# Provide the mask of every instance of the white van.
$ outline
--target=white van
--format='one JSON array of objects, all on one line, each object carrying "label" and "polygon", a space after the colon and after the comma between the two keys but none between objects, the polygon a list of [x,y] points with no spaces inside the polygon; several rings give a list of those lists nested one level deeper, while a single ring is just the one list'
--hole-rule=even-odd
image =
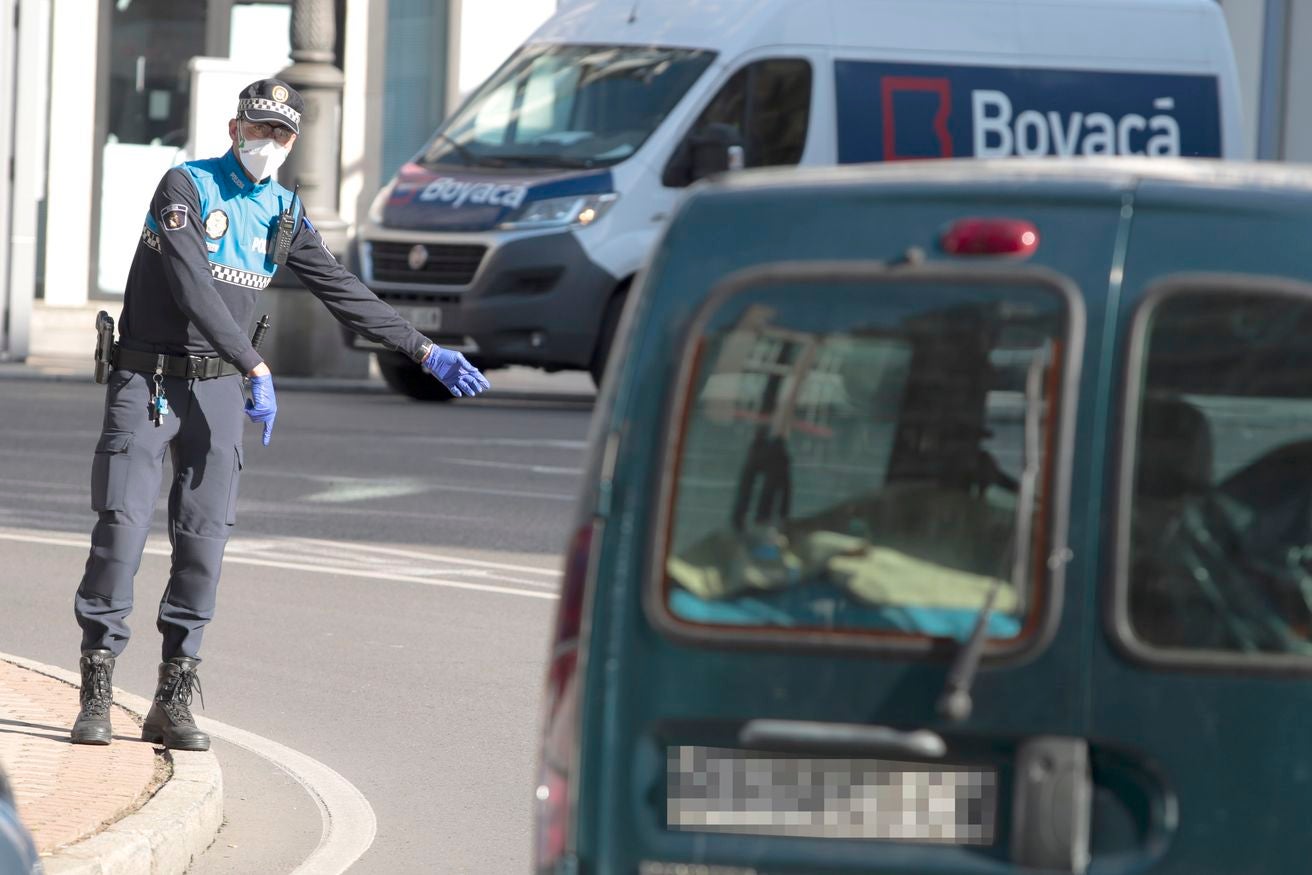
[{"label": "white van", "polygon": [[[484,369],[514,364],[602,373],[625,294],[684,188],[701,177],[739,166],[819,165],[932,158],[1062,155],[1118,155],[1244,157],[1235,61],[1222,13],[1215,0],[699,0],[563,0],[559,10],[462,105],[379,193],[358,236],[359,271],[370,287],[441,345],[459,349]],[[439,399],[451,396],[402,355],[379,351],[380,369],[392,387],[413,397]]]}]

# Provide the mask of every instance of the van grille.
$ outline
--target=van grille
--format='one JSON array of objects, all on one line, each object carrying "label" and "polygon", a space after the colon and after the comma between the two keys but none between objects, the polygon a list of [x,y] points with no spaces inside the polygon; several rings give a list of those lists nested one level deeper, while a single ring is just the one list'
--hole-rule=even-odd
[{"label": "van grille", "polygon": [[410,267],[411,252],[418,244],[411,242],[378,241],[371,244],[374,280],[386,282],[443,285],[468,285],[473,279],[486,252],[486,245],[422,243],[427,252],[427,258],[417,270]]}]

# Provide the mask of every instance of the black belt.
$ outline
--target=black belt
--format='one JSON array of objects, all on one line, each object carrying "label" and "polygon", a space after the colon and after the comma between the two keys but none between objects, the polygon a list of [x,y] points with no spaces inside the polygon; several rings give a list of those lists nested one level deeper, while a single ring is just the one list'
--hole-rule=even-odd
[{"label": "black belt", "polygon": [[164,355],[134,350],[116,346],[113,355],[113,364],[115,368],[151,373],[156,371],[162,358],[164,375],[189,379],[210,379],[242,373],[237,367],[218,357]]}]

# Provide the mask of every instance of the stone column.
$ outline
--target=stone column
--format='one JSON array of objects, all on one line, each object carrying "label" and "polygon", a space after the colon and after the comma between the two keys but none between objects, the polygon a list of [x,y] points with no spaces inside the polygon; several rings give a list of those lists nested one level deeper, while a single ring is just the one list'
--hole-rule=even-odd
[{"label": "stone column", "polygon": [[[288,188],[299,185],[299,195],[307,215],[334,254],[345,263],[348,224],[339,215],[341,102],[344,80],[342,71],[334,65],[335,13],[333,0],[293,0],[290,29],[292,65],[277,75],[300,93],[305,105],[297,144],[277,177]],[[346,347],[339,325],[313,296],[305,292],[290,270],[280,270],[266,298],[273,322],[265,357],[276,375],[358,377],[368,374],[368,355]]]},{"label": "stone column", "polygon": [[341,102],[344,79],[342,71],[334,65],[335,16],[333,0],[293,0],[291,20],[292,65],[277,75],[299,92],[306,104],[298,142],[279,177],[285,185],[300,184],[300,196],[310,217],[334,253],[344,251],[347,226],[338,213],[340,165],[339,157]]}]

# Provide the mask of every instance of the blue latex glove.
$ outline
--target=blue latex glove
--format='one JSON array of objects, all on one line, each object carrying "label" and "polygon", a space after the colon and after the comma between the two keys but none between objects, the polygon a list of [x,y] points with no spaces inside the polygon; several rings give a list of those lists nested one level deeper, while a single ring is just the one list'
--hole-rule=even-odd
[{"label": "blue latex glove", "polygon": [[245,402],[245,411],[251,422],[264,423],[263,438],[263,445],[269,446],[277,409],[276,398],[271,374],[250,377],[251,398]]},{"label": "blue latex glove", "polygon": [[423,368],[434,376],[455,396],[476,396],[490,388],[490,383],[479,370],[470,364],[461,353],[441,348],[434,343],[423,363]]}]

